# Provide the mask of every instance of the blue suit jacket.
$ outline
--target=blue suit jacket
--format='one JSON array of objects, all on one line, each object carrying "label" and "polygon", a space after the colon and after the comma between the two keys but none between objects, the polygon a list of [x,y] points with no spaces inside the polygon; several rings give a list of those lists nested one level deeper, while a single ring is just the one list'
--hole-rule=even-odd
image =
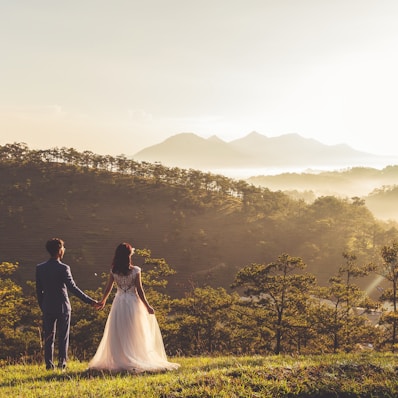
[{"label": "blue suit jacket", "polygon": [[57,314],[71,312],[71,307],[68,295],[68,290],[86,303],[91,304],[95,303],[95,301],[78,288],[73,279],[69,266],[56,259],[51,259],[46,262],[37,265],[36,270],[36,290],[38,302],[43,313],[52,313]]}]

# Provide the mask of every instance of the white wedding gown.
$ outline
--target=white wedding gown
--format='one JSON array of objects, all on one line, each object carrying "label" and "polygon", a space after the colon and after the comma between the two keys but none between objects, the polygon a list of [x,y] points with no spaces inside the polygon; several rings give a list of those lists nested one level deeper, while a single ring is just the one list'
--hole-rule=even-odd
[{"label": "white wedding gown", "polygon": [[142,270],[135,265],[127,276],[113,274],[114,280],[117,286],[117,290],[105,327],[103,336],[96,353],[89,364],[89,369],[116,371],[127,371],[135,373],[150,371],[176,370],[180,365],[167,360],[162,337],[157,320],[154,314],[149,314],[146,307],[139,297],[135,285],[135,278]]}]

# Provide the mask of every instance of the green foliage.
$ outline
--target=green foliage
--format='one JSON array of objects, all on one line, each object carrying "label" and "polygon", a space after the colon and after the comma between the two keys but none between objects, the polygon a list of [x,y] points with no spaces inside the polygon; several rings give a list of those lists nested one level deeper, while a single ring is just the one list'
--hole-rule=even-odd
[{"label": "green foliage", "polygon": [[175,270],[171,268],[164,258],[152,258],[150,249],[137,249],[137,254],[144,258],[144,262],[143,266],[145,271],[142,276],[142,280],[144,285],[151,290],[158,288],[166,288],[168,282],[166,278],[171,275],[175,274]]},{"label": "green foliage", "polygon": [[[207,286],[193,289],[182,299],[173,299],[160,291],[166,284],[164,279],[172,270],[163,259],[152,259],[149,250],[137,249],[147,259],[144,263],[145,271],[151,274],[151,280],[145,278],[149,301],[155,307],[168,355],[232,354],[296,352],[301,353],[328,352],[331,342],[338,338],[336,348],[344,344],[345,349],[354,350],[358,344],[379,346],[382,339],[377,328],[367,323],[364,314],[353,314],[354,306],[362,301],[363,296],[348,278],[337,277],[332,279],[329,291],[316,285],[314,276],[302,273],[305,266],[301,258],[281,254],[275,262],[265,265],[253,264],[240,270],[236,276],[235,288],[245,288],[246,297],[241,297],[236,293],[229,294],[224,288],[214,288]],[[26,292],[16,304],[10,319],[17,314],[12,327],[3,326],[4,343],[3,358],[41,359],[41,316],[36,300],[33,283],[28,283]],[[71,353],[76,359],[87,360],[93,356],[102,336],[110,305],[103,311],[97,311],[71,295],[72,308],[71,337]],[[350,269],[356,275],[362,275],[364,271],[356,266],[351,255],[347,265],[340,267],[342,275]],[[94,291],[88,291],[90,295],[99,299],[102,295],[101,287]],[[321,301],[323,297],[335,298],[334,305],[327,305]],[[390,318],[385,317],[383,321],[388,324]],[[108,278],[104,273],[103,280]]]},{"label": "green foliage", "polygon": [[[333,347],[333,351],[336,352],[342,349],[349,351],[354,349],[356,344],[367,344],[374,342],[379,331],[368,323],[364,315],[369,311],[378,309],[378,304],[369,299],[364,292],[354,283],[354,279],[366,276],[376,268],[371,264],[358,265],[356,255],[344,251],[343,256],[345,263],[339,267],[337,275],[331,278],[327,287],[321,288],[318,292],[318,296],[324,300],[328,300],[331,304],[324,301],[319,304],[320,307],[318,313],[313,313],[313,320],[318,329],[318,333],[323,334],[330,340],[328,346]],[[360,311],[360,315],[356,312],[361,307]]]},{"label": "green foliage", "polygon": [[2,262],[0,265],[0,333],[1,339],[0,348],[1,356],[4,358],[10,355],[10,346],[14,351],[14,345],[9,343],[14,339],[16,326],[20,318],[18,311],[18,308],[22,301],[22,288],[10,279],[6,277],[12,274],[17,269],[18,265],[7,262]]},{"label": "green foliage", "polygon": [[230,343],[232,335],[231,322],[231,308],[238,303],[239,299],[238,295],[230,295],[222,288],[215,289],[207,286],[203,288],[196,288],[184,298],[174,301],[173,306],[172,320],[176,327],[174,331],[174,336],[169,336],[178,352],[182,352],[186,355],[197,355],[201,353],[225,352],[231,349]]},{"label": "green foliage", "polygon": [[[244,287],[244,294],[249,297],[252,305],[261,308],[264,312],[263,318],[267,320],[267,325],[273,332],[275,336],[275,353],[278,354],[282,351],[282,338],[292,332],[294,328],[299,329],[300,324],[305,328],[306,324],[306,320],[300,316],[305,313],[306,301],[308,301],[313,287],[315,283],[315,278],[311,275],[301,275],[297,273],[306,267],[301,258],[296,257],[292,257],[286,254],[281,254],[276,261],[268,264],[252,264],[242,269],[237,273],[233,287]],[[287,320],[287,318],[295,319],[294,323]]]},{"label": "green foliage", "polygon": [[387,340],[390,342],[392,351],[396,350],[397,339],[398,317],[398,241],[393,241],[390,246],[384,245],[381,251],[381,256],[383,261],[379,267],[379,271],[383,277],[389,281],[391,285],[391,289],[386,293],[384,297],[389,299],[392,304],[392,311],[388,311],[383,318],[383,322],[391,325],[391,337]]},{"label": "green foliage", "polygon": [[2,262],[0,265],[0,359],[11,358],[30,358],[28,359],[37,358],[41,348],[41,341],[40,328],[37,327],[37,322],[34,318],[36,314],[40,318],[36,299],[32,300],[29,294],[29,288],[24,295],[21,287],[11,279],[13,273],[18,269],[18,263]]},{"label": "green foliage", "polygon": [[14,264],[9,262],[3,262],[1,263],[0,264],[0,277],[3,278],[8,275],[10,275],[15,272],[18,267],[18,263]]},{"label": "green foliage", "polygon": [[1,279],[0,282],[0,327],[6,327],[4,326],[12,327],[18,321],[19,317],[15,310],[20,303],[22,299],[21,292],[22,294],[22,289],[12,281],[9,279]]}]

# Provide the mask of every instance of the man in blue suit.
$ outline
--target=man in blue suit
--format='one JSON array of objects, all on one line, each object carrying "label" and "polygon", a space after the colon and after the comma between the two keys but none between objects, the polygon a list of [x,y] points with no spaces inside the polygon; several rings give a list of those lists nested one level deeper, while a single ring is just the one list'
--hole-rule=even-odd
[{"label": "man in blue suit", "polygon": [[57,331],[58,337],[58,367],[62,370],[66,368],[69,339],[71,312],[71,307],[68,295],[68,290],[84,302],[97,308],[97,301],[91,298],[78,288],[72,276],[70,267],[62,262],[65,251],[64,242],[58,238],[52,238],[46,244],[46,248],[51,256],[49,260],[37,265],[36,270],[36,290],[38,302],[43,314],[43,325],[46,368],[50,370],[55,368],[53,360],[55,336]]}]

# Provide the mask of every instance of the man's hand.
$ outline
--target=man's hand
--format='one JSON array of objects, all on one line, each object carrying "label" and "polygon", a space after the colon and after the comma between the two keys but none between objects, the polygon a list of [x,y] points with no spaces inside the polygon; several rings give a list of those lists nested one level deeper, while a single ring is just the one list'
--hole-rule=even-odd
[{"label": "man's hand", "polygon": [[99,302],[97,301],[93,304],[94,308],[98,309],[96,310],[101,310],[105,307],[106,301],[102,300]]},{"label": "man's hand", "polygon": [[92,304],[91,305],[97,310],[99,310],[103,308],[103,305],[99,302],[95,300],[96,301]]}]

